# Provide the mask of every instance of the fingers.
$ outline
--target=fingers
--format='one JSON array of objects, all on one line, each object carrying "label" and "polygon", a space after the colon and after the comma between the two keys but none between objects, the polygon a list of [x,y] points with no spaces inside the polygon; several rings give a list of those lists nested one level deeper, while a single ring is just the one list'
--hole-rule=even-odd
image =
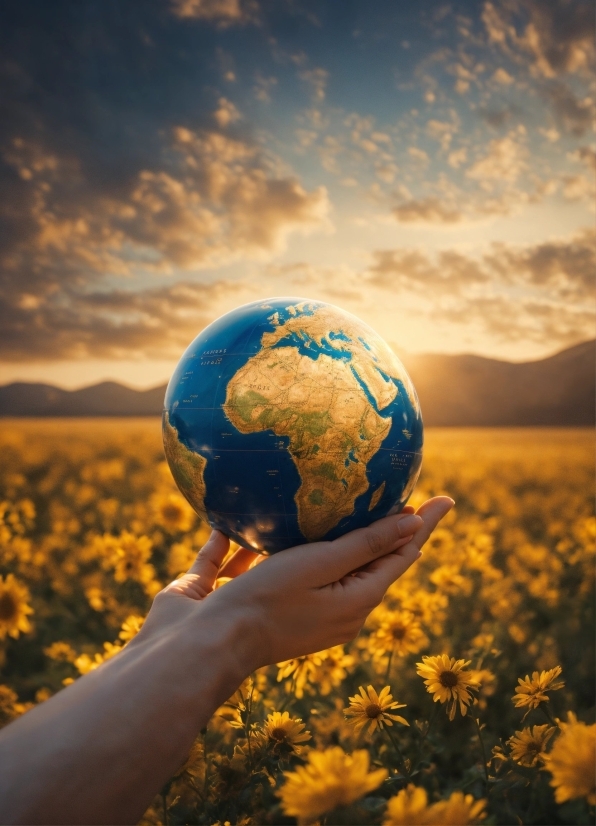
[{"label": "fingers", "polygon": [[407,570],[421,555],[421,548],[437,525],[453,506],[454,501],[447,497],[437,497],[426,502],[419,508],[417,513],[421,516],[423,523],[409,542],[402,547],[370,562],[367,566],[357,573],[352,582],[347,578],[345,582],[347,588],[355,595],[358,587],[359,597],[374,606],[380,603],[387,588]]},{"label": "fingers", "polygon": [[418,508],[417,513],[422,519],[423,523],[414,535],[414,541],[418,548],[421,549],[439,522],[451,509],[455,504],[454,500],[446,496],[438,496],[426,501]]},{"label": "fingers", "polygon": [[229,538],[219,531],[213,530],[209,538],[203,547],[199,551],[197,556],[186,576],[191,575],[194,581],[198,576],[201,586],[201,590],[207,593],[211,590],[216,579],[219,575],[220,566],[225,556],[229,549]]},{"label": "fingers", "polygon": [[249,568],[252,563],[262,556],[246,548],[239,548],[222,567],[217,576],[235,577],[244,572]]},{"label": "fingers", "polygon": [[421,516],[413,514],[398,514],[379,520],[366,528],[355,530],[332,542],[323,544],[320,548],[311,547],[316,555],[305,574],[310,577],[314,586],[321,586],[337,580],[374,559],[389,553],[397,548],[401,539],[411,534],[415,534],[424,525]]}]

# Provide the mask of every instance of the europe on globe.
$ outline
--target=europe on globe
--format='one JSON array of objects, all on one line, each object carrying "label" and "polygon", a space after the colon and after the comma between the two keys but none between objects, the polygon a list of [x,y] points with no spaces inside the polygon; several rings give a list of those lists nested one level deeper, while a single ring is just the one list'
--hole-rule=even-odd
[{"label": "europe on globe", "polygon": [[267,554],[310,541],[333,539],[404,508],[419,475],[422,460],[423,424],[415,390],[403,365],[382,338],[363,321],[331,304],[300,298],[274,298],[244,305],[214,321],[197,336],[184,353],[167,387],[163,416],[163,437],[166,456],[176,483],[193,508],[204,520],[243,546]]}]

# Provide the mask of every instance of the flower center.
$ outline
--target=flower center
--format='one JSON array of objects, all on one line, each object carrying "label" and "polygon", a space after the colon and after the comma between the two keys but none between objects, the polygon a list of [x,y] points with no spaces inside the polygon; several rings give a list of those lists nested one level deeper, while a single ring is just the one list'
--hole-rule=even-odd
[{"label": "flower center", "polygon": [[0,598],[0,620],[10,620],[15,618],[17,613],[17,604],[13,596],[9,593],[4,593]]},{"label": "flower center", "polygon": [[452,671],[448,670],[449,671],[443,671],[440,676],[440,681],[443,686],[451,688],[455,687],[459,683],[458,675]]},{"label": "flower center", "polygon": [[171,521],[177,521],[181,516],[181,509],[174,505],[167,505],[163,507],[162,512],[164,519]]},{"label": "flower center", "polygon": [[270,738],[278,742],[286,741],[287,733],[283,728],[277,727],[272,729],[270,733]]},{"label": "flower center", "polygon": [[372,719],[379,717],[382,713],[382,708],[378,704],[369,704],[366,708],[366,716]]},{"label": "flower center", "polygon": [[393,629],[392,634],[394,639],[398,641],[403,640],[406,634],[406,629],[402,626],[398,626]]},{"label": "flower center", "polygon": [[527,744],[527,751],[531,753],[538,754],[541,750],[541,746],[538,742],[534,741],[532,741]]}]

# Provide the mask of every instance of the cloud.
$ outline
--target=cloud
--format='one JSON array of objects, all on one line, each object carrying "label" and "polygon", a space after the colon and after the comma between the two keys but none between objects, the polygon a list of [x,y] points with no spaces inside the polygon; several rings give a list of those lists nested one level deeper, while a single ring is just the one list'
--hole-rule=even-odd
[{"label": "cloud", "polygon": [[218,108],[213,115],[215,121],[221,129],[225,129],[229,124],[233,123],[241,118],[240,112],[232,102],[223,97],[218,100]]},{"label": "cloud", "polygon": [[305,69],[299,72],[300,79],[307,83],[311,88],[314,101],[318,103],[322,102],[325,98],[325,92],[329,76],[329,72],[322,68],[319,67],[311,69]]},{"label": "cloud", "polygon": [[392,213],[399,223],[428,224],[453,224],[461,222],[464,216],[460,209],[452,205],[448,205],[436,197],[429,197],[419,200],[413,199],[405,202],[393,208]]},{"label": "cloud", "polygon": [[256,99],[263,103],[271,103],[271,92],[278,82],[274,76],[265,77],[259,72],[257,72],[255,77],[256,81],[253,89],[253,93]]},{"label": "cloud", "polygon": [[455,250],[444,250],[432,255],[421,249],[386,249],[373,252],[371,264],[363,275],[364,290],[375,288],[390,294],[401,302],[417,296],[419,312],[438,324],[454,324],[494,336],[501,341],[531,340],[543,344],[563,346],[594,335],[593,279],[596,268],[596,233],[591,228],[566,238],[525,246],[492,244],[477,257]]},{"label": "cloud", "polygon": [[501,138],[490,141],[487,152],[466,170],[466,176],[485,184],[494,181],[500,181],[515,182],[527,167],[526,159],[527,151],[516,138],[513,133]]},{"label": "cloud", "polygon": [[101,358],[166,358],[179,356],[181,350],[216,314],[214,308],[218,302],[230,295],[243,296],[242,286],[222,281],[206,285],[187,282],[137,292],[121,290],[78,292],[68,289],[38,302],[22,301],[20,305],[0,303],[0,325],[2,329],[2,357],[6,361]]},{"label": "cloud", "polygon": [[[112,330],[119,347],[124,347],[124,333],[132,344],[145,328],[143,319],[121,325],[106,316],[109,296],[101,286],[107,276],[113,279],[145,273],[216,266],[238,259],[264,259],[283,249],[290,232],[306,232],[324,225],[329,206],[326,191],[322,186],[308,192],[294,176],[279,174],[274,159],[265,158],[256,144],[209,129],[193,130],[180,126],[172,130],[159,155],[153,156],[153,168],[143,168],[117,186],[98,187],[88,180],[78,157],[49,153],[42,145],[15,139],[3,156],[6,170],[12,171],[13,189],[5,190],[0,209],[13,222],[13,231],[0,238],[0,305],[1,353],[4,358],[44,357],[45,352],[68,357],[74,353],[73,337],[79,329],[82,352],[93,346],[93,330],[97,331],[97,347],[106,354],[101,332]],[[47,339],[52,328],[57,339],[52,347]],[[94,306],[99,314],[95,322],[92,318]],[[75,319],[77,311],[83,315],[80,324]],[[137,310],[142,297],[134,296]],[[170,305],[177,294],[170,293]]]},{"label": "cloud", "polygon": [[590,3],[571,0],[514,0],[514,2],[498,4],[485,2],[481,16],[490,42],[496,45],[500,50],[518,63],[528,65],[532,74],[537,77],[554,78],[562,72],[576,73],[589,71],[594,52],[593,25],[593,10]]},{"label": "cloud", "polygon": [[548,83],[543,90],[544,97],[551,102],[554,115],[557,122],[564,131],[578,137],[583,135],[592,125],[596,111],[593,100],[589,97],[580,100],[574,93],[568,85],[561,81],[557,80]]},{"label": "cloud", "polygon": [[428,154],[423,150],[418,147],[411,146],[407,149],[409,155],[413,160],[419,164],[424,166],[428,165],[430,160]]},{"label": "cloud", "polygon": [[258,22],[259,6],[255,0],[171,0],[171,8],[174,15],[183,19],[203,20],[217,24],[221,28],[226,28],[233,25],[240,25]]},{"label": "cloud", "polygon": [[373,263],[368,272],[368,282],[377,287],[394,290],[398,288],[425,293],[430,290],[436,295],[437,291],[444,293],[452,293],[459,290],[462,285],[485,282],[489,277],[477,262],[453,250],[441,251],[435,259],[419,249],[395,249],[393,250],[378,250],[373,253]]},{"label": "cloud", "polygon": [[508,86],[514,83],[514,78],[503,67],[499,67],[492,75],[492,79],[496,82],[501,85]]},{"label": "cloud", "polygon": [[583,301],[593,301],[594,274],[596,270],[596,233],[591,229],[580,232],[568,239],[547,241],[527,247],[513,247],[502,244],[495,244],[484,260],[486,267],[505,282],[527,285],[540,288],[548,288],[551,295],[556,295],[564,300]]}]

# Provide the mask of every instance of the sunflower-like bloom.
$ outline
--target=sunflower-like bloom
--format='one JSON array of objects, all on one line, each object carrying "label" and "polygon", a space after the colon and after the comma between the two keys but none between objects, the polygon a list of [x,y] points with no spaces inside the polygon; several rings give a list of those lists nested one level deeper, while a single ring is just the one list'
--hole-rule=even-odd
[{"label": "sunflower-like bloom", "polygon": [[264,724],[256,734],[257,742],[279,755],[300,754],[303,748],[299,744],[311,739],[311,733],[304,730],[305,726],[300,718],[292,718],[287,710],[282,713],[276,711],[268,715]]},{"label": "sunflower-like bloom", "polygon": [[117,538],[106,534],[100,538],[96,537],[96,544],[98,549],[102,546],[104,556],[103,563],[104,567],[113,567],[116,582],[122,583],[129,579],[134,579],[143,584],[147,584],[153,581],[155,574],[155,570],[152,565],[148,563],[152,550],[152,540],[144,535],[138,536],[124,529]]},{"label": "sunflower-like bloom", "polygon": [[56,641],[49,646],[43,649],[44,654],[49,657],[49,658],[59,662],[69,662],[73,663],[77,657],[77,655],[75,651],[69,643],[64,641]]},{"label": "sunflower-like bloom", "polygon": [[371,636],[369,640],[369,647],[375,658],[379,658],[390,652],[400,656],[405,656],[410,653],[417,653],[428,644],[428,639],[422,630],[420,623],[411,611],[386,611],[382,616],[379,627]]},{"label": "sunflower-like bloom", "polygon": [[516,707],[522,707],[527,706],[530,710],[536,708],[543,702],[548,702],[549,698],[547,692],[561,689],[565,685],[564,681],[556,681],[556,679],[561,673],[563,669],[559,666],[547,671],[538,672],[538,671],[533,672],[532,677],[526,675],[525,679],[518,678],[518,685],[515,689],[515,695],[511,698]]},{"label": "sunflower-like bloom", "polygon": [[382,729],[384,725],[392,726],[394,721],[409,725],[406,719],[389,711],[406,706],[393,701],[389,686],[385,686],[378,695],[371,684],[365,691],[363,686],[359,687],[360,694],[349,698],[350,706],[344,709],[345,717],[351,717],[351,721],[357,734],[368,724],[368,735],[378,728]]},{"label": "sunflower-like bloom", "polygon": [[303,698],[305,689],[313,694],[312,685],[316,685],[319,693],[325,696],[331,693],[332,689],[340,685],[347,675],[347,669],[351,667],[355,661],[353,656],[345,653],[343,645],[338,645],[325,650],[307,655],[303,657],[277,663],[278,669],[277,682],[292,677],[292,682],[285,685],[287,690],[291,689],[298,699]]},{"label": "sunflower-like bloom", "polygon": [[417,672],[419,676],[423,677],[428,693],[433,694],[433,702],[447,703],[449,719],[454,719],[458,702],[461,714],[465,716],[467,712],[467,706],[471,703],[473,698],[469,691],[477,687],[474,675],[464,670],[470,662],[462,659],[457,660],[444,654],[439,656],[423,657],[422,662],[417,664]]},{"label": "sunflower-like bloom", "polygon": [[33,614],[33,608],[28,604],[29,594],[27,587],[16,579],[13,574],[8,574],[5,579],[0,575],[0,640],[8,636],[17,639],[21,633],[27,633],[32,630],[28,615]]},{"label": "sunflower-like bloom", "polygon": [[82,654],[74,660],[74,664],[81,675],[86,674],[100,666],[104,662],[119,653],[123,647],[119,643],[113,644],[108,641],[103,644],[104,652],[96,652],[92,659],[88,653]]},{"label": "sunflower-like bloom", "polygon": [[448,799],[437,802],[432,806],[432,818],[431,823],[443,826],[469,826],[481,822],[485,817],[485,800],[475,800],[471,794],[465,794],[459,790],[452,793]]},{"label": "sunflower-like bloom", "polygon": [[560,803],[584,796],[590,805],[596,805],[596,724],[588,725],[578,721],[574,714],[569,713],[568,717],[569,723],[561,723],[562,733],[555,743],[550,753],[544,757],[545,766],[552,775],[551,784],[555,789],[555,800]]},{"label": "sunflower-like bloom", "polygon": [[546,724],[523,728],[521,731],[516,731],[514,735],[507,741],[511,749],[511,756],[513,760],[522,765],[527,766],[533,766],[544,759],[546,747],[556,730],[555,727]]},{"label": "sunflower-like bloom", "polygon": [[430,823],[429,819],[431,810],[428,804],[427,793],[424,788],[409,784],[406,788],[401,790],[397,795],[389,799],[386,811],[386,816],[382,826],[425,826]]},{"label": "sunflower-like bloom", "polygon": [[311,823],[319,816],[340,806],[347,806],[378,787],[388,776],[387,770],[383,768],[369,772],[370,755],[367,750],[357,750],[351,755],[345,753],[341,747],[335,746],[322,751],[310,751],[307,765],[297,767],[296,772],[284,772],[285,783],[278,792],[285,815],[297,817],[299,824]]},{"label": "sunflower-like bloom", "polygon": [[170,493],[163,495],[156,494],[152,499],[152,504],[156,522],[167,530],[172,533],[189,531],[196,519],[196,514],[186,500],[180,495],[176,493]]},{"label": "sunflower-like bloom", "polygon": [[387,802],[386,818],[383,822],[383,826],[435,826],[439,824],[443,826],[469,826],[480,822],[485,816],[485,800],[476,800],[470,795],[465,795],[460,791],[454,791],[448,799],[429,805],[426,789],[410,784]]},{"label": "sunflower-like bloom", "polygon": [[126,643],[133,639],[140,630],[145,620],[144,617],[136,615],[129,615],[122,624],[120,633],[118,638]]}]

